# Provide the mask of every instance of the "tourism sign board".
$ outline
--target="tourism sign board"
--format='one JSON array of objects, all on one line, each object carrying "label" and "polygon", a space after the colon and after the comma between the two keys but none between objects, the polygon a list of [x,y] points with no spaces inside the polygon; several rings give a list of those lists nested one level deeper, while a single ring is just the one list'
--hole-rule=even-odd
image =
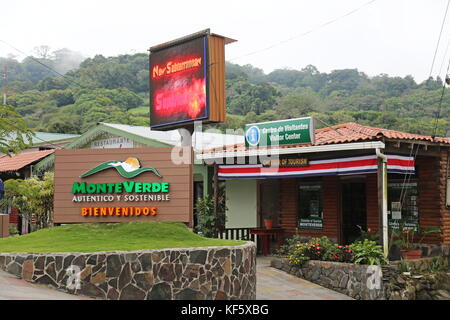
[{"label": "tourism sign board", "polygon": [[309,166],[309,162],[308,158],[295,156],[294,157],[290,156],[291,157],[280,157],[276,159],[272,159],[264,160],[262,162],[263,167],[305,167]]},{"label": "tourism sign board", "polygon": [[411,230],[418,231],[419,226],[419,222],[418,219],[417,219],[411,218],[413,219],[388,219],[388,224],[389,228],[397,230],[401,228],[402,227],[404,231],[405,230]]},{"label": "tourism sign board", "polygon": [[308,218],[299,218],[297,221],[297,228],[301,230],[322,230],[323,228],[323,221],[322,217],[312,217],[312,216]]},{"label": "tourism sign board", "polygon": [[153,220],[170,221],[179,221],[192,224],[193,191],[192,186],[192,165],[186,164],[174,164],[171,159],[171,148],[95,149],[61,150],[55,151],[55,180],[54,223],[108,222],[143,221]]},{"label": "tourism sign board", "polygon": [[211,122],[220,122],[225,121],[225,104],[226,100],[225,89],[225,60],[224,45],[233,41],[221,36],[210,34],[209,29],[150,48],[149,72],[150,76],[150,125],[152,129],[161,130],[167,130],[188,125],[194,121]]},{"label": "tourism sign board", "polygon": [[306,117],[304,118],[299,118],[268,122],[249,124],[245,125],[245,143],[246,147],[259,147],[294,144],[314,144],[315,138],[315,122],[313,117]]}]

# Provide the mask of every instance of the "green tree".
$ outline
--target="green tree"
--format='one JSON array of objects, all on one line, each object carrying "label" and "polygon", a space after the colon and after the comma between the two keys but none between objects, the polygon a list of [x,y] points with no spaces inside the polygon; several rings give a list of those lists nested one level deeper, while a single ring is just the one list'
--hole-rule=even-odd
[{"label": "green tree", "polygon": [[28,127],[24,120],[14,109],[14,107],[8,105],[0,106],[0,153],[8,154],[12,152],[12,153],[16,153],[23,149],[27,147],[29,141],[32,137],[32,131]]},{"label": "green tree", "polygon": [[304,117],[309,113],[318,110],[320,102],[318,96],[311,89],[307,89],[288,94],[284,96],[279,99],[275,110],[281,118],[293,118]]},{"label": "green tree", "polygon": [[53,173],[46,173],[42,178],[34,177],[23,180],[21,179],[12,179],[5,181],[5,197],[0,201],[0,206],[7,204],[18,208],[19,212],[29,220],[35,216],[37,229],[46,228],[53,225],[53,210],[54,188],[54,177]]}]

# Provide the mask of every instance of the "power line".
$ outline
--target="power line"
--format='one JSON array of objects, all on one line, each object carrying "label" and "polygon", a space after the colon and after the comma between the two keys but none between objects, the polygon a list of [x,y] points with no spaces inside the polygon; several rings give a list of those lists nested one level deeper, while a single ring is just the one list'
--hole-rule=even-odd
[{"label": "power line", "polygon": [[443,84],[440,98],[437,112],[436,113],[435,123],[434,126],[432,138],[434,139],[435,135],[436,136],[438,125],[438,121],[440,117],[441,113],[443,99],[446,89],[445,91],[447,77],[450,67],[450,58],[449,60],[445,78],[443,82]]},{"label": "power line", "polygon": [[[6,122],[7,126],[11,127],[17,130],[18,130],[19,133],[22,129],[17,126],[11,121],[8,120],[10,119],[3,119],[2,121]],[[53,146],[57,149],[61,149],[61,147],[43,139],[36,136],[33,131],[32,135],[33,135],[34,139],[35,138],[43,142]],[[27,139],[31,146],[33,145],[31,139]]]},{"label": "power line", "polygon": [[[335,128],[333,128],[335,127],[328,124],[324,121],[319,118],[320,117],[316,117],[314,118],[321,122],[327,127],[335,131],[339,134],[343,136],[345,136],[344,134],[340,132]],[[332,139],[334,139],[333,137]]]},{"label": "power line", "polygon": [[[67,75],[62,74],[46,64],[40,61],[31,55],[21,50],[7,42],[1,39],[0,38],[0,42],[1,42],[12,48],[18,52],[28,57],[39,64],[58,75],[59,76],[70,83],[75,85],[82,89],[84,88],[83,86],[74,80],[68,78]],[[58,148],[60,148],[59,146],[55,145],[48,141],[47,141],[35,136],[35,138],[36,138],[44,142],[54,146]],[[19,130],[21,130],[19,128],[11,124],[9,124],[13,127]]]},{"label": "power line", "polygon": [[44,63],[40,61],[31,55],[19,49],[5,41],[1,39],[0,40],[0,41],[18,52],[28,57],[37,63],[56,74],[65,80],[72,84],[74,84],[80,87],[81,88],[83,88],[83,86],[75,81],[68,78],[67,77],[67,76],[60,73],[51,67]]},{"label": "power line", "polygon": [[[438,126],[438,122],[440,118],[442,108],[442,104],[445,93],[446,82],[447,80],[448,74],[450,67],[450,58],[449,60],[447,68],[447,69],[443,83],[442,89],[435,120],[432,137],[434,139],[436,135]],[[448,0],[447,6],[446,9],[442,23],[440,31],[436,48],[430,72],[430,77],[432,72],[436,56],[438,49],[441,36],[445,22],[448,10],[450,4],[450,0]],[[442,59],[445,59],[445,55],[447,52],[449,43],[448,45],[447,43],[447,47],[445,51],[444,58]],[[439,74],[440,76],[440,72],[439,70]],[[442,63],[441,66],[442,68]]]},{"label": "power line", "polygon": [[447,55],[450,44],[450,37],[446,47],[443,57],[439,70],[438,75],[439,77],[441,74],[441,72],[444,64],[446,60]]},{"label": "power line", "polygon": [[450,4],[450,0],[448,0],[442,23],[436,47],[430,70],[429,78],[431,77],[435,61],[439,46],[442,33],[445,23],[448,10]]},{"label": "power line", "polygon": [[324,27],[334,23],[338,21],[359,11],[365,7],[377,1],[378,0],[372,0],[357,8],[350,11],[345,14],[332,19],[322,24],[307,31],[287,39],[281,41],[267,47],[248,53],[228,60],[229,61],[240,59],[240,58],[252,55],[269,50],[277,46],[296,39],[305,36],[318,30]]},{"label": "power line", "polygon": [[[30,58],[34,61],[51,71],[70,83],[75,85],[81,88],[83,88],[83,86],[75,81],[67,78],[67,76],[60,73],[51,67],[42,62],[35,58],[31,55],[19,49],[5,41],[1,39],[0,38],[0,42],[1,42],[12,48],[22,54],[29,57]],[[40,138],[36,136],[33,136],[37,139],[42,141],[43,142],[53,146],[60,149],[62,148],[50,142]],[[18,127],[11,123],[9,123],[9,125],[18,130],[20,130]]]}]

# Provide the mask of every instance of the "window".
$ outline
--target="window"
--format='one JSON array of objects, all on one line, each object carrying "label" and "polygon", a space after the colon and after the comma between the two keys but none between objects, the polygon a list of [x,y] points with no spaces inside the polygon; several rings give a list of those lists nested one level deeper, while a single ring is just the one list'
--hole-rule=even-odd
[{"label": "window", "polygon": [[419,217],[418,202],[417,204],[418,196],[418,185],[416,181],[405,183],[402,181],[388,183],[388,217],[390,221],[390,225],[395,228],[404,223],[404,228],[417,228]]},{"label": "window", "polygon": [[322,202],[322,186],[319,184],[310,184],[306,185],[299,185],[299,218],[310,218],[312,217],[317,218],[322,218],[323,213]]}]

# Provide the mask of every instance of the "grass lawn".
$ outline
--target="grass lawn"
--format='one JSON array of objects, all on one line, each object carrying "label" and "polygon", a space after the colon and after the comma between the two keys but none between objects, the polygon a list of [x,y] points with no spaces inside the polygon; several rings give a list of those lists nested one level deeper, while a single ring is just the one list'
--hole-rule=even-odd
[{"label": "grass lawn", "polygon": [[192,232],[182,223],[172,222],[130,222],[126,223],[89,223],[68,225],[40,230],[26,235],[0,239],[0,252],[21,252],[36,253],[59,252],[80,252],[113,251],[118,250],[125,251],[147,249],[176,248],[181,248],[211,246],[225,246],[242,245],[244,241],[237,241],[206,238]]}]

